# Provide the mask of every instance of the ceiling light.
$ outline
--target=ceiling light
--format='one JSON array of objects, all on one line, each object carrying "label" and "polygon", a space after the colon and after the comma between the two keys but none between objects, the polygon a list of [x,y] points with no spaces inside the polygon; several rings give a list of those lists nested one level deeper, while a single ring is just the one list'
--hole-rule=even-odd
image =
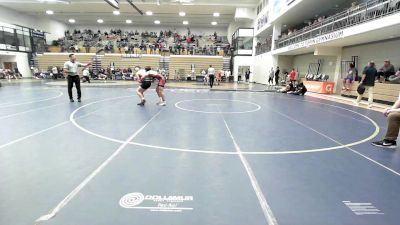
[{"label": "ceiling light", "polygon": [[184,25],[188,25],[190,23],[187,21],[183,21],[183,23]]},{"label": "ceiling light", "polygon": [[160,21],[159,20],[155,20],[154,23],[156,24],[160,24]]},{"label": "ceiling light", "polygon": [[119,9],[119,5],[118,0],[103,0],[106,2],[114,8],[117,9]]},{"label": "ceiling light", "polygon": [[103,23],[105,21],[102,19],[98,19],[97,22],[99,23]]},{"label": "ceiling light", "polygon": [[179,16],[185,17],[184,16],[187,14],[184,12],[179,12]]},{"label": "ceiling light", "polygon": [[219,17],[220,15],[220,13],[216,12],[214,13],[213,14],[214,17]]},{"label": "ceiling light", "polygon": [[120,15],[120,11],[116,10],[112,12],[114,13],[112,14],[116,15]]},{"label": "ceiling light", "polygon": [[210,23],[212,24],[210,25],[214,25],[214,26],[218,24],[218,23],[214,21]]},{"label": "ceiling light", "polygon": [[152,11],[146,11],[146,15],[150,16],[154,14],[153,13]]},{"label": "ceiling light", "polygon": [[69,21],[68,19],[69,23],[75,23],[76,22],[75,19],[69,19]]},{"label": "ceiling light", "polygon": [[127,25],[128,24],[131,24],[132,22],[132,20],[126,20]]},{"label": "ceiling light", "polygon": [[47,10],[46,13],[46,14],[51,15],[55,14],[53,13],[55,12],[51,10]]}]

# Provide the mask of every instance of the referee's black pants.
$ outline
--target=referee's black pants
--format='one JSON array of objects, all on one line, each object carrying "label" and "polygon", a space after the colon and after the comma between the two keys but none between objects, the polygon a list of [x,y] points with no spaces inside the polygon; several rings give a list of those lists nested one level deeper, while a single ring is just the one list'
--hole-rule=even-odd
[{"label": "referee's black pants", "polygon": [[78,99],[81,99],[81,93],[80,82],[80,78],[77,74],[76,76],[69,76],[67,77],[68,83],[68,90],[69,98],[72,99],[73,99],[72,91],[73,85],[75,82],[75,86],[77,90]]},{"label": "referee's black pants", "polygon": [[215,75],[209,75],[209,82],[211,89],[213,87],[214,83]]}]

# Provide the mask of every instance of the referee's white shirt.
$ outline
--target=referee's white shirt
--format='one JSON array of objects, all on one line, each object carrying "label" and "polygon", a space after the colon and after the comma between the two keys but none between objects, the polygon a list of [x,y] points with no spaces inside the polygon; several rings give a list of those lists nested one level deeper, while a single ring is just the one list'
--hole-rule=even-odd
[{"label": "referee's white shirt", "polygon": [[83,67],[87,65],[77,62],[74,63],[70,61],[68,61],[64,63],[64,69],[68,70],[69,72],[68,71],[68,76],[77,76],[78,74],[78,69],[79,67]]},{"label": "referee's white shirt", "polygon": [[208,75],[215,75],[215,69],[211,67],[208,69]]}]

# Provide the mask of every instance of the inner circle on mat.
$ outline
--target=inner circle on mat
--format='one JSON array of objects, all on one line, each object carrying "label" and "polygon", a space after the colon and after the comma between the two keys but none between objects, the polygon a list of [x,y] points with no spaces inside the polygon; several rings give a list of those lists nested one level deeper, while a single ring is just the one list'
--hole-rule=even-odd
[{"label": "inner circle on mat", "polygon": [[190,100],[186,100],[180,101],[175,104],[175,107],[181,110],[192,112],[210,114],[234,114],[249,113],[259,111],[261,108],[261,106],[255,103],[251,102],[238,100],[220,99],[192,99]]},{"label": "inner circle on mat", "polygon": [[[141,143],[133,141],[128,142],[102,134],[95,130],[90,130],[90,128],[86,128],[84,127],[76,121],[76,115],[81,111],[88,111],[87,107],[95,105],[99,103],[110,102],[108,101],[119,102],[116,100],[120,100],[132,96],[123,96],[117,97],[104,99],[92,102],[88,104],[82,106],[73,111],[70,116],[70,120],[73,124],[75,126],[82,131],[95,137],[121,144],[127,144],[139,146],[146,147],[150,149],[157,149],[162,150],[184,152],[195,153],[210,154],[233,155],[243,154],[244,155],[270,155],[293,154],[298,154],[320,152],[329,151],[346,148],[357,145],[367,142],[371,140],[377,136],[380,130],[378,124],[373,120],[367,116],[355,111],[342,107],[334,105],[324,103],[314,102],[310,102],[316,104],[344,110],[362,117],[371,123],[371,125],[375,128],[374,132],[367,137],[363,139],[349,143],[347,143],[326,147],[315,148],[307,149],[302,149],[282,151],[275,151],[271,150],[267,151],[243,151],[239,153],[237,152],[227,152],[220,149],[209,150],[188,148],[171,147]],[[292,98],[287,100],[293,100]],[[310,101],[303,101],[308,102]]]}]

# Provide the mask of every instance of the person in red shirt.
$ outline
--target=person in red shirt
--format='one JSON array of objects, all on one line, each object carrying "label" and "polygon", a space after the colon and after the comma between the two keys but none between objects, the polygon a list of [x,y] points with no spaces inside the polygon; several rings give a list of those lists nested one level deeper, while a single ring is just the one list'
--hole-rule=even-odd
[{"label": "person in red shirt", "polygon": [[164,89],[166,83],[166,79],[163,75],[159,73],[156,73],[152,75],[153,79],[157,79],[159,82],[157,86],[156,91],[157,94],[160,99],[160,100],[157,104],[157,105],[162,106],[166,106],[166,102],[165,98]]},{"label": "person in red shirt", "polygon": [[216,79],[217,85],[220,85],[220,83],[222,80],[222,74],[225,72],[222,70],[218,72],[217,75]]},{"label": "person in red shirt", "polygon": [[291,72],[290,73],[290,82],[293,83],[295,82],[296,78],[296,72],[294,68],[293,68]]}]

